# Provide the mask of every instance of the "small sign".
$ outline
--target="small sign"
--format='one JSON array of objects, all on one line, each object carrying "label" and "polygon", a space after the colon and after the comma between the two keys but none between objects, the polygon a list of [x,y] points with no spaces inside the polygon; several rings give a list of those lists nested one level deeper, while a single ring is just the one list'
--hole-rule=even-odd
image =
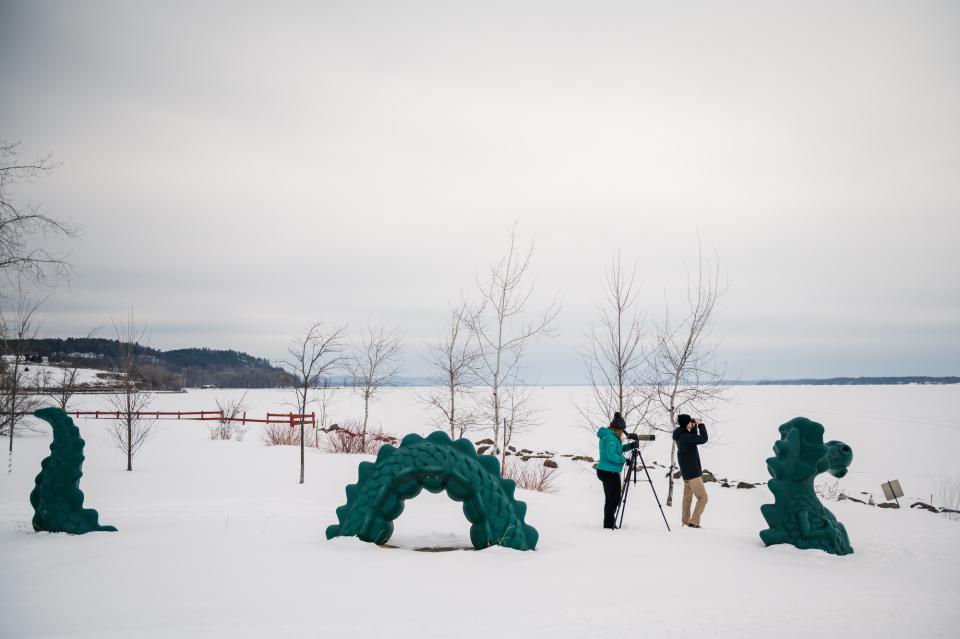
[{"label": "small sign", "polygon": [[882,484],[882,488],[885,498],[887,501],[896,499],[905,496],[898,480],[892,480]]}]

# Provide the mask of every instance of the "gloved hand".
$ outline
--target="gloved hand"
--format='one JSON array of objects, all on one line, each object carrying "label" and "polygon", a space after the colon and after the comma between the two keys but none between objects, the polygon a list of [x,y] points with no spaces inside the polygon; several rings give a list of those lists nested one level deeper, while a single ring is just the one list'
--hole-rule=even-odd
[{"label": "gloved hand", "polygon": [[638,441],[633,441],[629,444],[628,445],[627,450],[629,451],[636,450],[639,446],[639,445]]}]

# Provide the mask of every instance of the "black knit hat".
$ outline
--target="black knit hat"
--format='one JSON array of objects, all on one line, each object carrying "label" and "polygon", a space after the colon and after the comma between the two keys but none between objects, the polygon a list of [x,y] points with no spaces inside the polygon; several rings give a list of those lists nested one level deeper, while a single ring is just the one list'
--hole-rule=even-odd
[{"label": "black knit hat", "polygon": [[692,420],[690,416],[686,414],[680,414],[678,417],[678,423],[680,427],[686,427]]},{"label": "black knit hat", "polygon": [[619,412],[615,412],[614,416],[610,424],[610,428],[623,430],[627,427],[625,421]]}]

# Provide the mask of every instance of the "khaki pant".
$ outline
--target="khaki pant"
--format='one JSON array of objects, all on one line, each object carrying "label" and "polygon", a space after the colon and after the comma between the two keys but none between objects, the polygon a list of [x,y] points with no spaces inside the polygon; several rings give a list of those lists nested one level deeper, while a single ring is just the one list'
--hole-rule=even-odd
[{"label": "khaki pant", "polygon": [[[684,480],[684,488],[682,502],[682,523],[700,526],[700,519],[708,500],[708,497],[702,476],[689,480]],[[698,499],[692,517],[690,514],[691,503],[694,496]]]}]

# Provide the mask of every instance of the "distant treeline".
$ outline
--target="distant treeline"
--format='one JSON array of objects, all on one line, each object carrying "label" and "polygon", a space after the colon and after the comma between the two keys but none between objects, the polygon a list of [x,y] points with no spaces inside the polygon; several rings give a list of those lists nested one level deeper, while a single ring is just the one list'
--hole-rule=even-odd
[{"label": "distant treeline", "polygon": [[[143,363],[142,377],[149,388],[168,389],[209,385],[230,388],[273,388],[293,385],[296,380],[292,375],[278,367],[272,366],[268,360],[237,351],[202,348],[192,348],[163,351],[137,344],[135,348]],[[117,368],[120,341],[97,338],[73,338],[59,339],[42,339],[26,340],[30,360],[39,361],[46,356],[51,363],[61,363],[109,371]]]},{"label": "distant treeline", "polygon": [[840,377],[821,379],[766,380],[731,382],[732,384],[745,385],[892,385],[915,384],[960,384],[960,377],[951,376],[941,377],[917,376],[904,376],[902,377]]}]

